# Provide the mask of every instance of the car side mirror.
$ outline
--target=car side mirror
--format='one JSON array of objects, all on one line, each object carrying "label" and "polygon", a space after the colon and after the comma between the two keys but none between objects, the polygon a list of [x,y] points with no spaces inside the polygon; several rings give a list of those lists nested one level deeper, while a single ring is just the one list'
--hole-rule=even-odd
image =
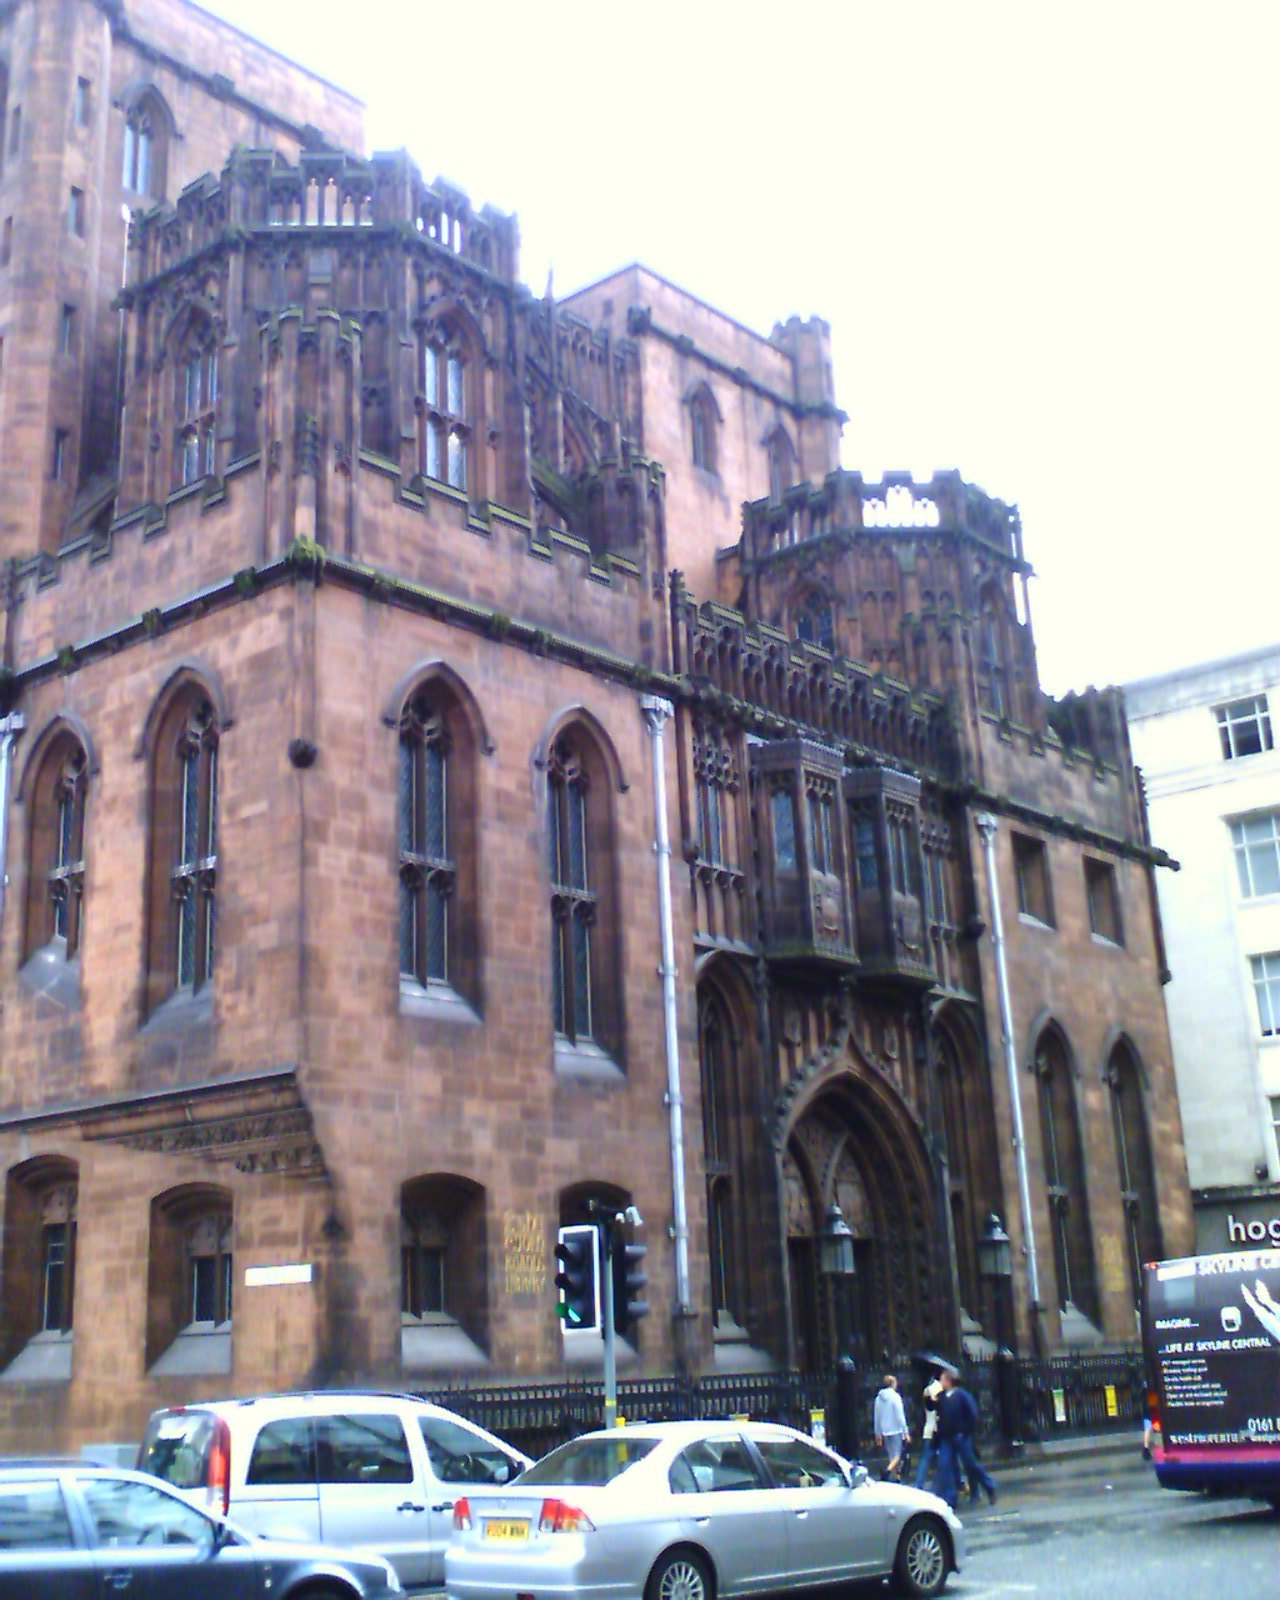
[{"label": "car side mirror", "polygon": [[868,1480],[870,1476],[868,1469],[861,1463],[854,1463],[849,1468],[846,1476],[849,1487],[855,1490],[863,1486]]}]

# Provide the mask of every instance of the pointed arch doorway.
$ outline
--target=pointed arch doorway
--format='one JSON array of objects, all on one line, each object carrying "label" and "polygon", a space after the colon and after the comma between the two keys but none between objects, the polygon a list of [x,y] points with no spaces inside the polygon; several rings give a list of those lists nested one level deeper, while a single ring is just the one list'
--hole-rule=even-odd
[{"label": "pointed arch doorway", "polygon": [[792,1125],[780,1156],[793,1357],[801,1370],[824,1370],[836,1356],[834,1300],[819,1268],[818,1237],[830,1204],[838,1204],[854,1238],[856,1276],[849,1295],[851,1350],[859,1366],[880,1364],[889,1358],[933,1341],[941,1329],[937,1255],[927,1222],[931,1214],[928,1161],[917,1129],[892,1090],[847,1067],[805,1106]]}]

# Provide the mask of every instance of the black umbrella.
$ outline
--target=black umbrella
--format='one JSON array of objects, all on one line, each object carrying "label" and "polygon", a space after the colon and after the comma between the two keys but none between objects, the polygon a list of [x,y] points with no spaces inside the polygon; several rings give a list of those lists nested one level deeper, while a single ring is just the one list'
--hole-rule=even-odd
[{"label": "black umbrella", "polygon": [[954,1377],[959,1377],[959,1369],[950,1359],[935,1353],[926,1352],[914,1355],[912,1359],[915,1364],[948,1372]]}]

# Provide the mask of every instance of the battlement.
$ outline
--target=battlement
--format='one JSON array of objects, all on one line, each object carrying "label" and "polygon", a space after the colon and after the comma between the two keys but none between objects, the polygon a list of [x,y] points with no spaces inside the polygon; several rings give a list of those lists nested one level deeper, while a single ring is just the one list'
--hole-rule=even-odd
[{"label": "battlement", "polygon": [[914,771],[954,780],[960,777],[960,754],[951,709],[946,699],[818,647],[789,638],[780,630],[711,600],[699,604],[675,573],[672,598],[677,667],[705,699],[734,707],[745,724],[770,733],[806,728],[852,748],[863,759],[897,762]]},{"label": "battlement", "polygon": [[964,481],[957,470],[938,472],[926,482],[916,482],[910,473],[887,473],[877,482],[867,482],[859,472],[842,471],[829,474],[821,484],[800,484],[788,490],[779,501],[760,500],[744,507],[742,557],[744,568],[779,558],[794,548],[817,540],[849,538],[864,532],[937,532],[972,538],[1003,556],[1015,568],[1025,571],[1018,509]]},{"label": "battlement", "polygon": [[405,151],[379,153],[367,159],[336,151],[303,152],[294,165],[275,150],[235,149],[218,177],[208,173],[186,186],[172,206],[157,207],[134,218],[129,235],[129,291],[160,276],[222,239],[236,243],[252,230],[390,230],[437,247],[514,285],[518,269],[518,226],[515,218],[486,205],[477,213],[465,193],[441,179],[429,185]]}]

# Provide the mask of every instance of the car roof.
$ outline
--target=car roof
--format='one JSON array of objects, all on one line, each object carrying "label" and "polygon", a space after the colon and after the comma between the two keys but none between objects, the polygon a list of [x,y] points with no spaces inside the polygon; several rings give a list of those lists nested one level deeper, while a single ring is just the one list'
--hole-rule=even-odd
[{"label": "car roof", "polygon": [[252,1409],[326,1412],[340,1405],[348,1409],[365,1410],[403,1404],[434,1414],[453,1417],[455,1413],[410,1393],[398,1391],[354,1390],[313,1390],[213,1398],[170,1407],[159,1408],[158,1414],[174,1414],[186,1412],[239,1413]]},{"label": "car roof", "polygon": [[765,1423],[729,1418],[689,1419],[664,1422],[630,1422],[618,1430],[598,1429],[577,1437],[584,1438],[644,1437],[665,1440],[695,1439],[713,1434],[744,1432],[749,1435],[796,1437],[796,1430],[778,1423]]}]

